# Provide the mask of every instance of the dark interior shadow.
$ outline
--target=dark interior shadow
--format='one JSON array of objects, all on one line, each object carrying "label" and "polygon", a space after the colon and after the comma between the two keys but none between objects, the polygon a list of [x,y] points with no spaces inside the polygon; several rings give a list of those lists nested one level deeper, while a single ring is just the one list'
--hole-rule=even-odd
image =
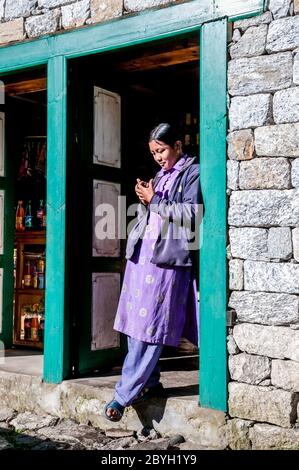
[{"label": "dark interior shadow", "polygon": [[165,409],[168,398],[177,397],[198,396],[198,384],[185,386],[165,388],[162,396],[151,398],[143,403],[133,406],[143,427],[147,427],[154,428],[154,421],[158,423],[162,420],[165,412]]},{"label": "dark interior shadow", "polygon": [[198,388],[199,388],[198,384],[190,384],[190,385],[175,387],[169,387],[165,389],[165,394],[167,398],[174,397],[178,397],[197,396],[198,394]]},{"label": "dark interior shadow", "polygon": [[5,350],[3,356],[6,357],[16,357],[29,356],[36,355],[38,356],[43,355],[43,351],[32,350],[28,349],[19,349],[15,348],[17,349],[9,349]]},{"label": "dark interior shadow", "polygon": [[184,357],[165,357],[161,359],[160,358],[159,364],[161,368],[162,371],[186,371],[199,370],[199,357],[196,355],[192,356]]},{"label": "dark interior shadow", "polygon": [[154,428],[154,421],[158,423],[163,419],[164,414],[167,401],[167,396],[164,397],[152,398],[145,402],[141,404],[133,406],[143,427]]}]

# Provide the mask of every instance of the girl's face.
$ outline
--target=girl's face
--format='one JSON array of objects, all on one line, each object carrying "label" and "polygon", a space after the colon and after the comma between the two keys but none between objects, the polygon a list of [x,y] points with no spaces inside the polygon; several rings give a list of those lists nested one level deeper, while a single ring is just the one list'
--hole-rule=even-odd
[{"label": "girl's face", "polygon": [[165,170],[170,170],[175,164],[179,158],[182,152],[181,149],[181,142],[179,141],[176,142],[173,147],[161,141],[153,140],[149,142],[149,149],[152,154],[155,161]]}]

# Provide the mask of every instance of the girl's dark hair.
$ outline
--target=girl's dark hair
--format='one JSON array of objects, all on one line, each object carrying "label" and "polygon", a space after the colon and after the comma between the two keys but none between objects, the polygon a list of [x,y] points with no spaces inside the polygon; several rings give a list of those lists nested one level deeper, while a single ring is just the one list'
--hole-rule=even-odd
[{"label": "girl's dark hair", "polygon": [[177,140],[181,140],[179,131],[173,126],[171,124],[167,123],[161,123],[153,129],[150,133],[149,138],[149,142],[153,141],[161,141],[170,146],[173,147],[175,143]]}]

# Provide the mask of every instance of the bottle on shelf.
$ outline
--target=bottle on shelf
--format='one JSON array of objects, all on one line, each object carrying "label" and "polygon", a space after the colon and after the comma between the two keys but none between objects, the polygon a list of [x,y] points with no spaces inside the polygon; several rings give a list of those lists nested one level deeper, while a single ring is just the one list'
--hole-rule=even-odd
[{"label": "bottle on shelf", "polygon": [[40,273],[44,273],[45,265],[45,263],[43,259],[40,259],[38,262],[38,272]]},{"label": "bottle on shelf", "polygon": [[25,338],[25,323],[26,311],[24,307],[22,307],[21,310],[20,327],[20,340],[24,340]]},{"label": "bottle on shelf", "polygon": [[40,340],[39,339],[38,330],[38,318],[37,314],[33,314],[32,316],[31,323],[31,340],[36,341]]},{"label": "bottle on shelf", "polygon": [[37,211],[37,229],[39,230],[43,230],[44,228],[44,224],[46,221],[45,211],[44,206],[44,201],[42,198],[40,201],[39,207]]},{"label": "bottle on shelf", "polygon": [[24,339],[26,340],[30,340],[31,338],[31,315],[30,313],[26,313],[25,315],[24,322]]},{"label": "bottle on shelf", "polygon": [[31,205],[31,200],[29,200],[26,206],[25,215],[25,229],[29,230],[33,228],[33,219]]},{"label": "bottle on shelf", "polygon": [[26,264],[24,279],[24,286],[28,288],[29,287],[31,287],[32,276],[31,275],[31,264],[29,260],[28,261],[27,259]]},{"label": "bottle on shelf", "polygon": [[38,275],[38,289],[45,289],[45,277],[43,272],[39,272]]},{"label": "bottle on shelf", "polygon": [[17,270],[17,248],[14,248],[14,253],[13,257],[14,261],[14,288],[16,288],[16,284]]},{"label": "bottle on shelf", "polygon": [[36,289],[38,288],[38,272],[37,267],[35,262],[33,270],[33,288]]},{"label": "bottle on shelf", "polygon": [[43,342],[44,340],[44,315],[43,312],[40,316],[39,323],[38,336],[39,334],[39,341]]},{"label": "bottle on shelf", "polygon": [[17,231],[24,231],[25,229],[24,221],[25,215],[24,209],[23,206],[23,201],[19,199],[16,212],[16,216],[15,227]]}]

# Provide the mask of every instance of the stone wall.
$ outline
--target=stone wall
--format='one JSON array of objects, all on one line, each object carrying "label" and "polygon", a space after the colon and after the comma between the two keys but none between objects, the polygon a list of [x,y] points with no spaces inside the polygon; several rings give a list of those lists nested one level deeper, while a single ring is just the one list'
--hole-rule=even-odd
[{"label": "stone wall", "polygon": [[228,150],[227,170],[229,202],[228,216],[229,232],[228,256],[229,260],[229,309],[235,311],[236,323],[229,331],[228,344],[230,381],[229,386],[229,414],[232,419],[228,423],[230,447],[236,449],[299,449],[299,425],[298,421],[299,381],[299,0],[271,0],[265,13],[257,17],[234,22],[228,70],[229,112]]},{"label": "stone wall", "polygon": [[[228,219],[229,229],[228,240],[229,285],[230,291],[228,308],[236,312],[236,325],[229,330],[228,343],[230,381],[229,386],[229,408],[228,435],[231,449],[299,448],[299,425],[298,421],[299,381],[299,0],[269,0],[267,12],[257,17],[235,22],[229,52],[228,82],[230,102],[229,109],[227,180],[229,203]],[[0,45],[113,19],[145,9],[170,5],[174,0],[0,0]]]},{"label": "stone wall", "polygon": [[23,40],[27,38],[34,38],[47,34],[51,34],[62,30],[66,30],[117,18],[123,15],[154,7],[163,7],[175,2],[175,0],[0,0],[0,45]]}]

